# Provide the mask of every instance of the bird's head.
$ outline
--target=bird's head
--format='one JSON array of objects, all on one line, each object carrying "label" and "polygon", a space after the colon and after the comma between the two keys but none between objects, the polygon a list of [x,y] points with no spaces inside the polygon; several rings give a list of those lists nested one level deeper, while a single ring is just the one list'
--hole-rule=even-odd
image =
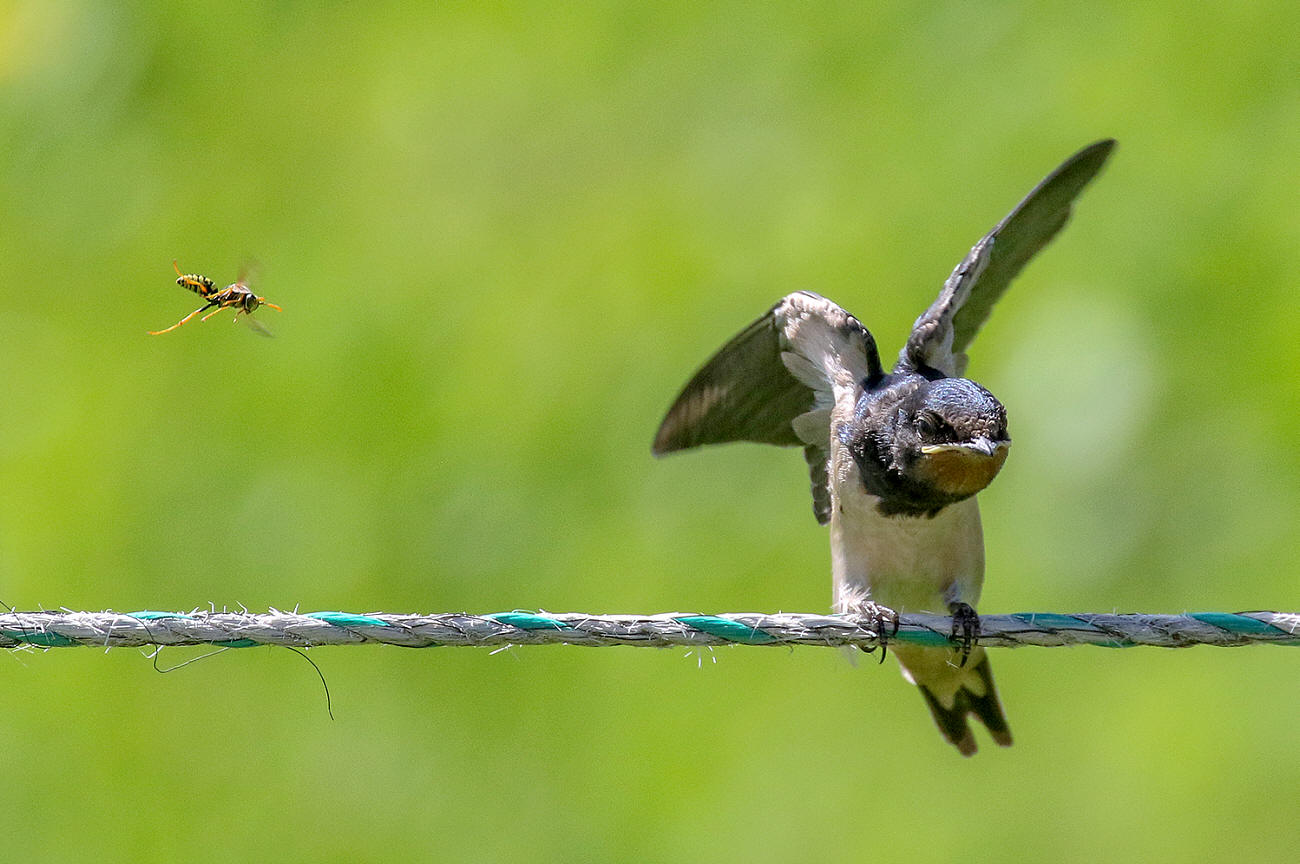
[{"label": "bird's head", "polygon": [[900,406],[896,456],[912,480],[930,487],[942,496],[957,500],[976,494],[990,483],[1005,462],[1010,445],[1005,408],[993,395],[975,382],[962,378],[942,378],[917,388]]}]

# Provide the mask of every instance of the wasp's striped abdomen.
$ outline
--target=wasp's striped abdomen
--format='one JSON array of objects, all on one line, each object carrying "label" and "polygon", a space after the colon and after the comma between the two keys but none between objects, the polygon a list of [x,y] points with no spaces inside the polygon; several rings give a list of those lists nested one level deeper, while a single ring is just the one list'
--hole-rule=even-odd
[{"label": "wasp's striped abdomen", "polygon": [[202,297],[208,297],[214,286],[214,281],[205,276],[194,274],[185,274],[178,277],[177,284],[188,289],[193,291]]}]

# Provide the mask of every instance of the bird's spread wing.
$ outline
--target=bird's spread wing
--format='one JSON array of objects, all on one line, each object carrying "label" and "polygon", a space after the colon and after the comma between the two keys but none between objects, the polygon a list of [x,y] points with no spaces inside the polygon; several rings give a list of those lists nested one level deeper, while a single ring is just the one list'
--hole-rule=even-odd
[{"label": "bird's spread wing", "polygon": [[831,410],[839,398],[853,399],[865,381],[879,378],[882,370],[873,338],[863,325],[832,301],[810,292],[797,292],[786,297],[730,341],[694,375],[669,410],[656,435],[652,450],[657,455],[707,444],[744,441],[803,447],[811,470],[815,513],[823,524],[830,516],[827,477]]},{"label": "bird's spread wing", "polygon": [[1045,247],[1065,224],[1070,214],[1072,202],[1102,168],[1117,143],[1109,138],[1093,144],[1074,154],[1038,184],[1009,215],[982,238],[951,274],[935,302],[917,320],[899,359],[899,367],[913,369],[929,367],[950,376],[962,375],[966,364],[965,350],[1015,276],[1038,251]]}]

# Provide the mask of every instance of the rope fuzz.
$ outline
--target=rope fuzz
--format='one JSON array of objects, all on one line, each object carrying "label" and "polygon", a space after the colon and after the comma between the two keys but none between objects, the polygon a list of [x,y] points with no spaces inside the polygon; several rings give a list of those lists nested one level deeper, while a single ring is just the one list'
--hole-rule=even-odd
[{"label": "rope fuzz", "polygon": [[[371,643],[409,647],[565,644],[598,647],[617,645],[643,646],[796,645],[876,647],[882,642],[869,617],[780,613],[601,615],[517,611],[482,615],[451,613],[427,615],[325,612],[301,613],[272,610],[266,613],[197,611],[187,613],[148,611],[130,613],[54,611],[0,613],[0,648],[93,646],[102,647],[209,645],[232,647],[276,645],[300,648]],[[1107,647],[1151,646],[1173,648],[1207,645],[1229,647],[1260,643],[1300,646],[1300,613],[1258,612],[1228,613],[1212,612],[1179,615],[1026,613],[981,616],[978,644],[985,647],[1096,645]],[[919,614],[900,616],[898,631],[886,633],[886,640],[936,647],[950,646],[951,617]]]}]

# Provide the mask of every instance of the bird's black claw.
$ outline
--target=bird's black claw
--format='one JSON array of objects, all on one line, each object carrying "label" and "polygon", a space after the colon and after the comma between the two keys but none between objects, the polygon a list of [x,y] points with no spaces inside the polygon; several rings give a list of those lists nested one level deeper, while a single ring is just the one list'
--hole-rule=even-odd
[{"label": "bird's black claw", "polygon": [[899,615],[893,610],[870,601],[862,601],[857,607],[858,615],[862,617],[869,629],[877,634],[877,645],[869,647],[863,647],[862,650],[868,653],[874,652],[878,646],[881,650],[880,657],[880,663],[884,662],[888,652],[887,643],[899,632]]},{"label": "bird's black claw", "polygon": [[980,633],[980,622],[979,617],[974,608],[964,602],[956,602],[949,605],[950,612],[953,618],[953,624],[950,640],[959,646],[959,650],[961,655],[960,666],[964,667],[968,660],[974,644]]}]

